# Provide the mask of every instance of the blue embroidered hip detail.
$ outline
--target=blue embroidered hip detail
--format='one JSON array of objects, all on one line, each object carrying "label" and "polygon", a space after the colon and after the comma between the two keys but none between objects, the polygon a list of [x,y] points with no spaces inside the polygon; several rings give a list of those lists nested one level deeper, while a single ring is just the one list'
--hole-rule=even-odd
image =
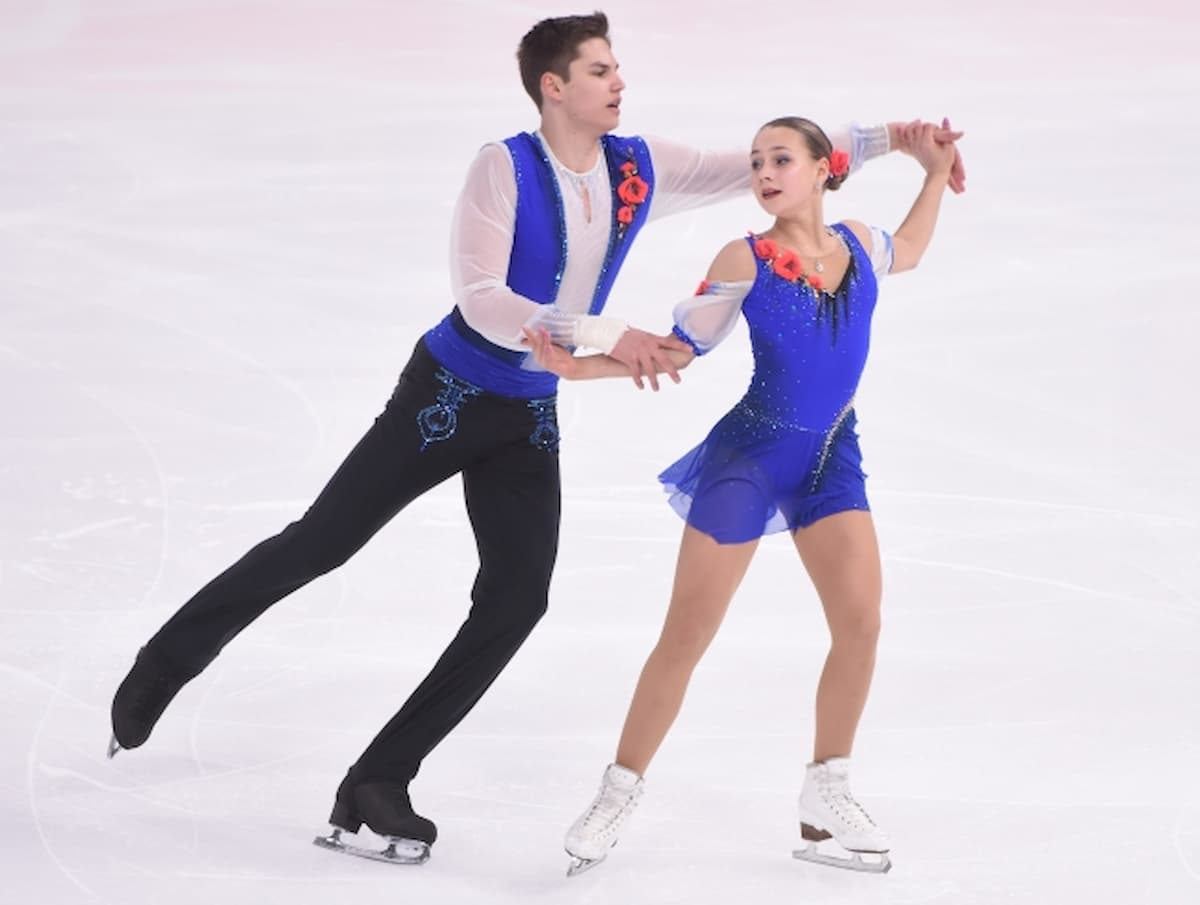
[{"label": "blue embroidered hip detail", "polygon": [[425,451],[431,443],[449,439],[455,432],[458,425],[458,410],[469,397],[478,395],[483,392],[482,388],[463,380],[444,368],[439,368],[436,373],[436,379],[443,384],[443,388],[437,394],[435,403],[423,409],[418,413],[417,422],[423,441],[421,451]]},{"label": "blue embroidered hip detail", "polygon": [[557,423],[556,408],[556,397],[544,397],[546,398],[528,400],[527,406],[533,413],[536,423],[533,431],[529,437],[529,442],[537,448],[551,452],[557,452],[560,436]]}]

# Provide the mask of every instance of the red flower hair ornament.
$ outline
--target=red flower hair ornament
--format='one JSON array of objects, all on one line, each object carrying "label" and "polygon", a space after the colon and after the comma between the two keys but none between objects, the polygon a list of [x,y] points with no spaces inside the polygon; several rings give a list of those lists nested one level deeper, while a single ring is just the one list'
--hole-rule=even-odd
[{"label": "red flower hair ornament", "polygon": [[838,149],[834,149],[829,157],[830,173],[830,177],[838,177],[846,175],[849,170],[849,156],[845,151]]}]

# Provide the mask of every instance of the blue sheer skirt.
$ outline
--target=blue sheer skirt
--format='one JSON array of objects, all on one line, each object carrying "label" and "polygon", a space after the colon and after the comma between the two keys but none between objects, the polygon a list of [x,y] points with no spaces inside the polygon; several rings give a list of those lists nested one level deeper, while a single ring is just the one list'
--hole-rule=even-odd
[{"label": "blue sheer skirt", "polygon": [[673,508],[692,526],[722,543],[741,543],[775,532],[798,530],[834,513],[851,510],[869,510],[853,409],[849,409],[828,431],[808,429],[765,418],[740,403],[716,424],[702,443],[658,475]]}]

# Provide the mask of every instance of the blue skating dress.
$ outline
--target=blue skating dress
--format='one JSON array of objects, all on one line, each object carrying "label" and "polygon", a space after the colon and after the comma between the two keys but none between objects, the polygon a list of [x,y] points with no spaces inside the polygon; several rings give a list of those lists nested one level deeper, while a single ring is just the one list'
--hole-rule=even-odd
[{"label": "blue skating dress", "polygon": [[[830,292],[813,290],[806,282],[778,275],[771,262],[756,254],[757,275],[741,302],[741,312],[749,326],[755,367],[747,394],[712,428],[705,440],[659,475],[673,507],[691,525],[722,543],[740,543],[783,530],[793,531],[839,511],[868,510],[853,401],[868,354],[871,320],[877,297],[877,278],[891,266],[891,237],[879,229],[872,229],[873,254],[867,252],[849,227],[837,223],[832,228],[849,252],[849,266],[840,284]],[[702,354],[718,342],[695,334],[709,332],[714,318],[704,315],[702,296],[677,307],[675,332]],[[727,336],[737,316],[723,318],[719,331]],[[707,291],[741,285],[715,283]]]}]

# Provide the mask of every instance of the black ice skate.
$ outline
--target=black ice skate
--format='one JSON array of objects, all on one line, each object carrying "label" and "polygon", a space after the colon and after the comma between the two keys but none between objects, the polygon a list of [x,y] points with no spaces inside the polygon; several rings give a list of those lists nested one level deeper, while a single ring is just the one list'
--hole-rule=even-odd
[{"label": "black ice skate", "polygon": [[131,669],[116,691],[112,704],[112,734],[107,753],[110,760],[119,750],[137,748],[145,742],[165,709],[190,677],[180,673],[149,648],[143,647],[139,652]]},{"label": "black ice skate", "polygon": [[[414,813],[405,783],[377,782],[354,785],[348,776],[340,785],[329,821],[333,828],[329,835],[316,837],[313,844],[330,850],[388,863],[420,865],[429,859],[431,847],[438,835],[434,822]],[[386,847],[381,850],[345,843],[342,839],[342,832],[356,833],[364,823],[373,832],[387,840]]]}]

